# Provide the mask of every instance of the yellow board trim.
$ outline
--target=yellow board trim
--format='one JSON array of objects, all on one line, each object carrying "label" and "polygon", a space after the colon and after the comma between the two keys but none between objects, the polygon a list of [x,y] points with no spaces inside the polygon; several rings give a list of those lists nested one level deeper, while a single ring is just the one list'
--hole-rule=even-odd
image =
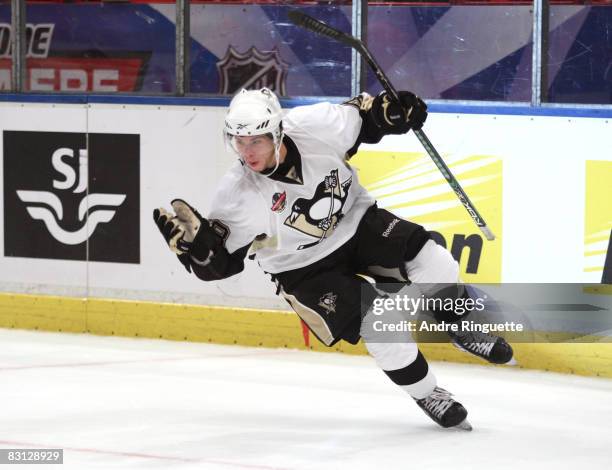
[{"label": "yellow board trim", "polygon": [[612,295],[612,284],[596,284],[587,286],[583,287],[583,292],[590,294],[603,295]]},{"label": "yellow board trim", "polygon": [[[278,348],[307,349],[319,351],[336,351],[351,354],[368,354],[361,343],[355,346],[342,342],[328,348],[313,338],[310,347],[305,347],[298,316],[291,312],[239,308],[103,299],[86,299],[52,296],[0,293],[0,328],[10,328],[135,337],[158,338],[173,340]],[[612,377],[612,342],[593,343],[514,343],[515,356],[520,367],[590,376]],[[478,364],[486,364],[481,360],[461,352],[449,344],[441,343],[420,343],[419,348],[428,359],[434,360]]]}]

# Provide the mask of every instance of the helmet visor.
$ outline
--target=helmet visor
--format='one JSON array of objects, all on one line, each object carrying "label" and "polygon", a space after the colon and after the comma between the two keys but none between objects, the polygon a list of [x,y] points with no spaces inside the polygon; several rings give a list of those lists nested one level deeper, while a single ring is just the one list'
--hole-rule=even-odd
[{"label": "helmet visor", "polygon": [[252,154],[263,155],[274,151],[274,142],[270,134],[253,136],[236,136],[227,134],[227,139],[229,144],[233,151],[237,153],[242,159],[246,155]]}]

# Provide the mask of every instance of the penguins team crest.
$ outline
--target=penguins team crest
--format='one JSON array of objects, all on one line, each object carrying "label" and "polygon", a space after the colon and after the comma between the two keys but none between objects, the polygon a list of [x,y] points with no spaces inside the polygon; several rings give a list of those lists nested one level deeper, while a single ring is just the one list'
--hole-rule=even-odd
[{"label": "penguins team crest", "polygon": [[332,292],[328,292],[321,297],[318,304],[321,307],[328,313],[335,313],[336,309],[336,301],[338,296]]},{"label": "penguins team crest", "polygon": [[332,234],[343,216],[342,210],[348,196],[348,192],[352,182],[352,176],[343,182],[339,182],[338,170],[334,169],[317,186],[313,197],[309,199],[299,198],[292,205],[291,212],[284,222],[285,225],[318,239],[311,243],[299,246],[298,250],[308,248],[317,244]]}]

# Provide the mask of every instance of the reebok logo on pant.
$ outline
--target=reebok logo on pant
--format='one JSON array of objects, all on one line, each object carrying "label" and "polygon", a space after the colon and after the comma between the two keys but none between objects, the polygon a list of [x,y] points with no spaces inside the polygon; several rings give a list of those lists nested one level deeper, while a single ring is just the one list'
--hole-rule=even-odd
[{"label": "reebok logo on pant", "polygon": [[397,223],[399,223],[399,219],[396,218],[392,220],[389,225],[382,234],[382,236],[388,238],[389,235]]}]

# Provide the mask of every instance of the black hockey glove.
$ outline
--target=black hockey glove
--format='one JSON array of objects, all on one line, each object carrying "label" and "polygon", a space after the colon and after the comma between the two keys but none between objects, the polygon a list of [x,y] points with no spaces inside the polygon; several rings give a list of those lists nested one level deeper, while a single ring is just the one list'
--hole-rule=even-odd
[{"label": "black hockey glove", "polygon": [[180,227],[184,230],[184,234],[177,242],[178,249],[188,254],[197,262],[202,265],[207,264],[214,253],[214,249],[218,246],[220,241],[208,220],[200,215],[199,212],[182,199],[174,199],[171,203],[172,207],[175,212]]},{"label": "black hockey glove", "polygon": [[372,110],[377,126],[386,134],[403,134],[407,132],[411,129],[417,130],[421,129],[427,117],[427,106],[421,99],[412,93],[407,91],[400,91],[399,94],[401,105],[395,101],[390,99],[386,92],[383,92],[375,98],[372,104]]},{"label": "black hockey glove", "polygon": [[161,233],[170,248],[176,255],[188,272],[191,272],[191,268],[190,257],[188,253],[180,249],[177,245],[178,241],[184,236],[184,229],[180,226],[178,218],[171,213],[162,208],[158,208],[153,211],[153,218]]}]

